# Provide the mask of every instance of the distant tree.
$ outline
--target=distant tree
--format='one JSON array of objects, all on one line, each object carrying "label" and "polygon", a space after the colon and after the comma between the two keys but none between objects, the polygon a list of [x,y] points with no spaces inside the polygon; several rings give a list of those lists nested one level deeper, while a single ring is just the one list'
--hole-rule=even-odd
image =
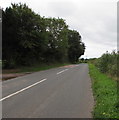
[{"label": "distant tree", "polygon": [[86,59],[82,58],[81,57],[81,61],[84,61]]}]

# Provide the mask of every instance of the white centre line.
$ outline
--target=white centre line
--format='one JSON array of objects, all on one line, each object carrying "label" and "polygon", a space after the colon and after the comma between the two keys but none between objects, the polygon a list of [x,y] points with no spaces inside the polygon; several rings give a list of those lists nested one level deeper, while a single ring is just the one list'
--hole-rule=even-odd
[{"label": "white centre line", "polygon": [[63,70],[57,73],[57,75],[62,73],[68,70],[69,69],[64,69],[66,70]]},{"label": "white centre line", "polygon": [[48,79],[44,79],[31,85],[18,91],[7,96],[1,99],[0,100],[1,101],[2,101],[13,96],[18,94],[34,86],[38,84],[47,80]]}]

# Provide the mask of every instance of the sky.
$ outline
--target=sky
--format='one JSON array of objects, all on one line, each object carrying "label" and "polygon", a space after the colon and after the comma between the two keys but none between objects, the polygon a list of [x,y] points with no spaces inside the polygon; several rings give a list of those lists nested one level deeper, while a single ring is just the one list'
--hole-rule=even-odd
[{"label": "sky", "polygon": [[69,29],[76,30],[79,32],[82,37],[82,42],[84,42],[86,47],[85,54],[81,57],[84,58],[97,58],[107,51],[110,52],[114,50],[117,50],[117,0],[0,0],[0,6],[4,9],[9,6],[10,6],[11,3],[17,3],[21,2],[22,3],[26,3],[31,9],[37,13],[42,16],[49,17],[61,18],[65,19],[69,27]]}]

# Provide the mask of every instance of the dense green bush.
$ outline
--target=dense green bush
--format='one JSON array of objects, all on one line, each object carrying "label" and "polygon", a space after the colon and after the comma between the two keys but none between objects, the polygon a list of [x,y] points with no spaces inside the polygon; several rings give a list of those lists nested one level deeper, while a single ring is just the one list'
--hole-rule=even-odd
[{"label": "dense green bush", "polygon": [[118,74],[117,75],[118,71],[119,64],[118,63],[119,57],[119,53],[117,53],[114,51],[111,53],[109,53],[107,52],[100,57],[100,58],[96,60],[95,64],[99,69],[101,72],[109,74],[112,76],[115,76],[115,78]]}]

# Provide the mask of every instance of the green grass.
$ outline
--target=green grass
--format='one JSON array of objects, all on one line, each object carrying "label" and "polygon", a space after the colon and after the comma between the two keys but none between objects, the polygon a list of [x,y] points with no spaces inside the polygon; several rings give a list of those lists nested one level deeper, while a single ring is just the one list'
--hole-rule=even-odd
[{"label": "green grass", "polygon": [[56,63],[52,64],[44,64],[36,65],[28,67],[22,67],[20,68],[20,72],[33,72],[38,71],[45,70],[58,67],[66,65],[70,65],[67,63]]},{"label": "green grass", "polygon": [[92,87],[95,101],[95,105],[93,113],[94,118],[118,118],[119,120],[119,104],[117,98],[118,97],[117,94],[117,82],[113,80],[104,74],[100,72],[99,72],[98,68],[96,68],[93,64],[89,64],[89,72],[92,79]]},{"label": "green grass", "polygon": [[[34,72],[38,71],[45,70],[49,69],[63,66],[68,65],[70,65],[70,63],[51,63],[53,64],[49,63],[51,64],[46,64],[42,63],[44,64],[39,64],[31,66],[24,66],[10,70],[11,69],[5,70],[4,69],[5,72],[4,73],[17,73],[30,72]],[[7,71],[8,72],[6,72],[6,71]]]}]

